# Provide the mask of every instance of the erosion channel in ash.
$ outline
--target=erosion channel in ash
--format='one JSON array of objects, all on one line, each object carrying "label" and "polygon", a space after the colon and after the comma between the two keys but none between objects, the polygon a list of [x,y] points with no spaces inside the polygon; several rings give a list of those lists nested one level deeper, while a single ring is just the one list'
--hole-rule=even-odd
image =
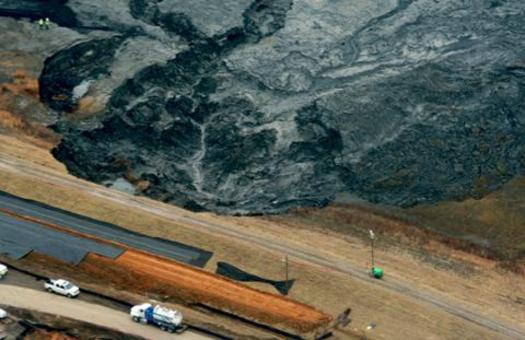
[{"label": "erosion channel in ash", "polygon": [[[78,33],[91,30],[99,32],[48,57],[39,81],[42,100],[60,115],[54,127],[64,137],[53,153],[74,175],[101,183],[112,183],[124,179],[134,185],[139,193],[196,210],[211,210],[223,213],[275,213],[297,206],[326,204],[342,191],[370,201],[402,206],[485,195],[517,175],[525,173],[525,107],[525,33],[523,0],[468,0],[370,1],[322,0],[174,0],[152,1],[140,0],[90,1],[72,0],[60,5],[72,10]],[[89,102],[97,102],[99,110],[90,114],[78,115]]]}]

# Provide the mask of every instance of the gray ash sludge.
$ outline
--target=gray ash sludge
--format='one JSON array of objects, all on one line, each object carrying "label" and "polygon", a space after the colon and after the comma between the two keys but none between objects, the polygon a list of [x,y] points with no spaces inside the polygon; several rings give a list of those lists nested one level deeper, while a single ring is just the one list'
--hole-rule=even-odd
[{"label": "gray ash sludge", "polygon": [[[407,206],[423,202],[479,197],[524,172],[525,76],[525,28],[522,23],[525,4],[519,1],[494,2],[488,1],[406,1],[356,2],[350,7],[346,1],[256,1],[194,2],[184,7],[177,1],[132,1],[120,17],[106,12],[104,26],[115,26],[115,36],[76,45],[49,58],[40,82],[47,85],[41,98],[56,110],[75,110],[74,88],[87,79],[98,83],[109,77],[122,46],[143,36],[163,46],[174,44],[182,46],[175,55],[164,62],[151,62],[112,90],[104,115],[82,122],[61,121],[56,126],[65,136],[53,153],[75,175],[102,183],[124,177],[150,184],[143,194],[197,210],[212,210],[224,213],[273,213],[297,206],[326,204],[339,192],[347,191],[374,202]],[[72,1],[69,5],[81,21],[99,5],[85,8]],[[105,47],[95,66],[82,52],[91,49],[95,54]],[[71,63],[56,62],[69,57]]]}]

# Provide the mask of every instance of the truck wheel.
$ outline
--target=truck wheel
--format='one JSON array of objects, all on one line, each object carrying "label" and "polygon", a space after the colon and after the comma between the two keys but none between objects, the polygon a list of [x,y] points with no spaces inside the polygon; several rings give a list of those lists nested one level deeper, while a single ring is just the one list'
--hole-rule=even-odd
[{"label": "truck wheel", "polygon": [[139,321],[140,323],[140,318],[136,316],[133,316],[132,319],[133,321],[138,323]]},{"label": "truck wheel", "polygon": [[45,289],[50,293],[53,293],[53,290],[50,288]]},{"label": "truck wheel", "polygon": [[160,328],[162,331],[166,331],[166,327],[162,326],[160,326]]},{"label": "truck wheel", "polygon": [[73,295],[69,294],[67,294],[68,299],[69,298],[73,298]]},{"label": "truck wheel", "polygon": [[175,331],[173,328],[169,327],[168,330],[169,333],[174,333]]}]

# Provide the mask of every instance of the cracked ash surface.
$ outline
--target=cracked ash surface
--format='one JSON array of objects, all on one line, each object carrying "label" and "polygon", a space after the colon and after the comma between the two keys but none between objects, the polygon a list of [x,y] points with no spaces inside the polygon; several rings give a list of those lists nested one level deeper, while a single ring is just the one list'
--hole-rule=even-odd
[{"label": "cracked ash surface", "polygon": [[[192,0],[130,0],[92,1],[74,0],[60,3],[75,14],[68,24],[86,39],[47,58],[40,80],[42,100],[61,114],[54,127],[65,135],[53,154],[75,175],[97,182],[109,183],[123,179],[141,184],[142,194],[197,210],[204,209],[227,213],[256,213],[281,212],[294,206],[327,204],[338,192],[348,192],[373,202],[406,206],[424,202],[479,197],[525,171],[524,127],[525,67],[525,3],[520,0],[402,0],[354,1],[332,0],[232,0],[218,1]],[[101,112],[87,119],[67,119],[87,96],[97,97],[103,104]]]}]

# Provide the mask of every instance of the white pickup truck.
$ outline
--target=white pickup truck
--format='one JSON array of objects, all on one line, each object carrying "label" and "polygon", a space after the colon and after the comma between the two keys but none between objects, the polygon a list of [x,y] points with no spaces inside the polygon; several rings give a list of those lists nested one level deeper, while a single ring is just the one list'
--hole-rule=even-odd
[{"label": "white pickup truck", "polygon": [[54,280],[51,279],[46,282],[44,286],[47,291],[53,293],[66,296],[72,298],[78,296],[81,290],[76,286],[67,281],[62,279]]},{"label": "white pickup truck", "polygon": [[4,277],[8,272],[8,268],[4,265],[0,263],[0,279]]}]

